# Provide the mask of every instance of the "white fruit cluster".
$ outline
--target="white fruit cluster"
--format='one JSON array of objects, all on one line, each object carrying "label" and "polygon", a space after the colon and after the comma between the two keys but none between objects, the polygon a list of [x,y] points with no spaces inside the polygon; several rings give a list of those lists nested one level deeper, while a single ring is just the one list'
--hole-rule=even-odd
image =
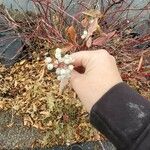
[{"label": "white fruit cluster", "polygon": [[45,62],[47,66],[47,69],[51,71],[52,70],[55,68],[56,68],[57,79],[61,81],[61,80],[65,79],[69,79],[71,75],[72,70],[73,72],[74,66],[72,65],[73,61],[73,60],[71,56],[67,54],[63,56],[62,54],[62,50],[59,48],[57,48],[55,52],[55,59],[56,57],[55,66],[53,62],[52,64],[52,60],[51,57],[47,57],[45,58]]}]

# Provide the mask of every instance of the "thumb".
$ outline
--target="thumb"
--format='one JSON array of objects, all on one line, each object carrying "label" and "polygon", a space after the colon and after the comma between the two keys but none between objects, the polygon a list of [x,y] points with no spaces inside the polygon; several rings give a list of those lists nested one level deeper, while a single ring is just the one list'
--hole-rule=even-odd
[{"label": "thumb", "polygon": [[75,91],[77,91],[75,90],[79,87],[79,83],[80,85],[82,80],[83,82],[83,74],[81,74],[75,70],[72,71],[72,72],[70,81],[72,86]]}]

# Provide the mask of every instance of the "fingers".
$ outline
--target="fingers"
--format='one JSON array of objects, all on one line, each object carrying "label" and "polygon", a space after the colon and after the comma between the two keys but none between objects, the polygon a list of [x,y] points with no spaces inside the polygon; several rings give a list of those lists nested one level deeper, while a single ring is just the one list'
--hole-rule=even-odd
[{"label": "fingers", "polygon": [[88,64],[89,60],[91,60],[93,56],[97,56],[101,57],[110,55],[106,50],[102,49],[98,50],[92,51],[84,51],[78,52],[71,54],[71,57],[75,60],[73,64],[76,68],[77,67],[81,66],[85,68],[86,68],[87,64]]},{"label": "fingers", "polygon": [[80,67],[81,66],[86,68],[87,62],[88,64],[89,56],[89,52],[85,51],[80,51],[82,52],[78,52],[71,54],[71,57],[75,60],[73,64],[75,67]]},{"label": "fingers", "polygon": [[70,79],[72,87],[75,89],[79,86],[81,80],[83,80],[83,75],[74,70],[73,70],[71,75],[71,79]]}]

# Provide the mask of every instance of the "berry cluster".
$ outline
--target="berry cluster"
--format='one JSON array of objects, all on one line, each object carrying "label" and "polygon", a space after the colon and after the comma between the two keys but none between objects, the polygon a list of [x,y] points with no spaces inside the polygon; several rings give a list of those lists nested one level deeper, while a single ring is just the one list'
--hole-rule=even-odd
[{"label": "berry cluster", "polygon": [[55,71],[57,75],[57,79],[61,81],[65,79],[69,79],[71,76],[71,72],[73,71],[74,67],[72,64],[73,62],[73,60],[71,56],[67,54],[65,55],[62,54],[62,50],[59,48],[57,48],[55,52],[55,56],[56,60],[55,62],[52,62],[52,58],[51,57],[47,57],[45,58],[45,62],[47,66],[47,69],[51,71],[51,70],[55,69]]}]

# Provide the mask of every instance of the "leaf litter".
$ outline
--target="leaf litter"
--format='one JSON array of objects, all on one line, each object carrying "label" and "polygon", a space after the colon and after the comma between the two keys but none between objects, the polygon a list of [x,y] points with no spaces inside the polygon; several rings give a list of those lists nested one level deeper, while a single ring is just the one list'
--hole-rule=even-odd
[{"label": "leaf litter", "polygon": [[[96,135],[99,134],[96,130],[92,128],[89,122],[88,118],[88,114],[82,106],[78,98],[74,98],[74,93],[70,87],[65,89],[64,94],[59,94],[59,83],[56,78],[56,76],[49,72],[45,68],[43,72],[43,69],[45,64],[44,60],[35,60],[31,61],[23,60],[19,63],[16,63],[13,67],[5,69],[1,64],[0,68],[1,72],[0,85],[0,110],[4,110],[6,111],[10,109],[13,110],[14,114],[22,117],[24,125],[30,127],[34,127],[40,130],[46,134],[42,141],[40,140],[36,142],[42,146],[49,146],[51,147],[55,145],[62,145],[68,143],[70,144],[83,141],[87,141],[95,140]],[[103,139],[103,136],[100,137]],[[32,54],[35,55],[35,53]]]}]

